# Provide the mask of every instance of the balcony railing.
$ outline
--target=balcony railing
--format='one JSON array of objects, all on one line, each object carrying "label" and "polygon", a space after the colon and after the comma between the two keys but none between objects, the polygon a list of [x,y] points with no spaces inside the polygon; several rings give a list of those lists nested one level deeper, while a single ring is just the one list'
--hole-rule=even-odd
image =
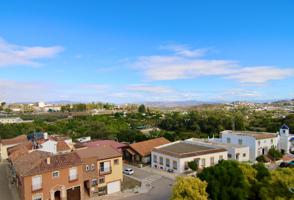
[{"label": "balcony railing", "polygon": [[78,175],[76,174],[74,175],[69,175],[69,181],[73,181],[78,180]]},{"label": "balcony railing", "polygon": [[42,188],[42,184],[41,183],[39,184],[33,184],[32,187],[32,191],[35,191],[43,189]]},{"label": "balcony railing", "polygon": [[108,174],[112,172],[111,167],[107,168],[100,168],[99,170],[99,174]]}]

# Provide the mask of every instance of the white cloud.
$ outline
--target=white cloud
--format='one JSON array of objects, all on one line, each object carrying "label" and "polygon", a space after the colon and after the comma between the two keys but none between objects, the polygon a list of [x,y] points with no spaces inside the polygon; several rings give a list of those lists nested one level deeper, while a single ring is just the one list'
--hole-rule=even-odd
[{"label": "white cloud", "polygon": [[0,38],[0,67],[2,66],[17,65],[29,65],[36,66],[39,64],[36,60],[53,57],[62,51],[64,49],[60,46],[43,47],[39,46],[30,47],[11,44],[7,43],[7,42]]},{"label": "white cloud", "polygon": [[293,76],[294,74],[294,70],[292,69],[284,69],[273,67],[262,66],[258,67],[247,67],[239,69],[237,72],[232,74],[228,76],[225,77],[229,79],[233,79],[237,80],[242,83],[253,83],[262,84],[267,82],[271,80],[278,80]]},{"label": "white cloud", "polygon": [[136,92],[153,93],[169,93],[174,92],[174,90],[170,88],[166,87],[159,86],[145,85],[132,85],[127,87],[127,90]]},{"label": "white cloud", "polygon": [[188,57],[200,57],[204,55],[207,51],[207,49],[190,49],[186,47],[188,46],[182,45],[174,44],[170,44],[168,45],[164,45],[160,46],[160,49],[165,50],[169,50],[173,52],[177,55]]},{"label": "white cloud", "polygon": [[219,60],[199,58],[199,56],[203,56],[206,51],[200,49],[192,50],[186,49],[182,46],[173,46],[171,47],[165,47],[160,49],[167,49],[172,50],[175,54],[167,55],[161,55],[143,56],[139,57],[129,64],[136,69],[143,71],[144,75],[150,80],[166,80],[189,79],[205,76],[216,76],[228,79],[232,79],[242,83],[255,83],[262,84],[272,80],[278,80],[293,76],[294,76],[294,69],[280,68],[272,66],[250,66],[252,67],[241,66],[238,62],[230,60]]}]

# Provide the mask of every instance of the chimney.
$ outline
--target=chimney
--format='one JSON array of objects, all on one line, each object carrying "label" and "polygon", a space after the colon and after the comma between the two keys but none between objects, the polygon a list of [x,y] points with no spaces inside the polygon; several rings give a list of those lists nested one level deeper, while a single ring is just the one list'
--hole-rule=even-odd
[{"label": "chimney", "polygon": [[50,156],[49,158],[48,156],[46,160],[48,165],[50,165],[51,161]]}]

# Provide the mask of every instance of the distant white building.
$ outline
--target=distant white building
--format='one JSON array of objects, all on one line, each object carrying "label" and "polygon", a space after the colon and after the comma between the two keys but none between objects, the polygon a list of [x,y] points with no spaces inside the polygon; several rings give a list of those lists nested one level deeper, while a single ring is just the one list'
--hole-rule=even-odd
[{"label": "distant white building", "polygon": [[3,118],[0,118],[0,125],[1,123],[4,124],[8,124],[19,123],[23,123],[32,122],[32,120],[23,120],[19,117],[7,117]]},{"label": "distant white building", "polygon": [[260,156],[261,155],[266,155],[271,147],[273,147],[277,148],[278,144],[278,140],[279,138],[277,134],[273,133],[261,132],[241,131],[235,131],[227,130],[221,132],[221,142],[223,143],[241,145],[245,145],[249,147],[250,155],[249,157],[250,161],[255,161],[256,157]]},{"label": "distant white building", "polygon": [[249,161],[250,152],[249,151],[249,146],[236,144],[227,143],[223,143],[221,139],[217,138],[205,139],[191,138],[184,141],[191,143],[207,145],[214,146],[222,148],[225,148],[228,152],[228,160],[236,160],[241,162],[245,161]]},{"label": "distant white building", "polygon": [[191,171],[188,166],[188,162],[194,161],[197,163],[199,168],[203,168],[215,165],[221,160],[227,160],[228,151],[224,148],[219,147],[217,146],[213,146],[205,144],[199,144],[193,143],[186,141],[179,141],[170,143],[160,146],[154,148],[151,153],[151,167],[156,168],[163,170],[172,170],[176,173],[183,173]]},{"label": "distant white building", "polygon": [[290,151],[294,151],[294,135],[289,133],[289,129],[290,130],[288,126],[284,124],[280,129],[279,134],[279,139],[278,148],[280,149],[282,153],[290,153]]}]

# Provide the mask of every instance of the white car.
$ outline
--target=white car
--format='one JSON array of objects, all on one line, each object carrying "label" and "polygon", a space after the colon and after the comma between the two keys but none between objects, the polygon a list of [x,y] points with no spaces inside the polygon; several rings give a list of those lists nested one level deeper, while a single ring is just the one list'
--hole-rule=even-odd
[{"label": "white car", "polygon": [[134,170],[131,168],[125,168],[123,171],[124,174],[129,175],[133,175],[134,174]]}]

